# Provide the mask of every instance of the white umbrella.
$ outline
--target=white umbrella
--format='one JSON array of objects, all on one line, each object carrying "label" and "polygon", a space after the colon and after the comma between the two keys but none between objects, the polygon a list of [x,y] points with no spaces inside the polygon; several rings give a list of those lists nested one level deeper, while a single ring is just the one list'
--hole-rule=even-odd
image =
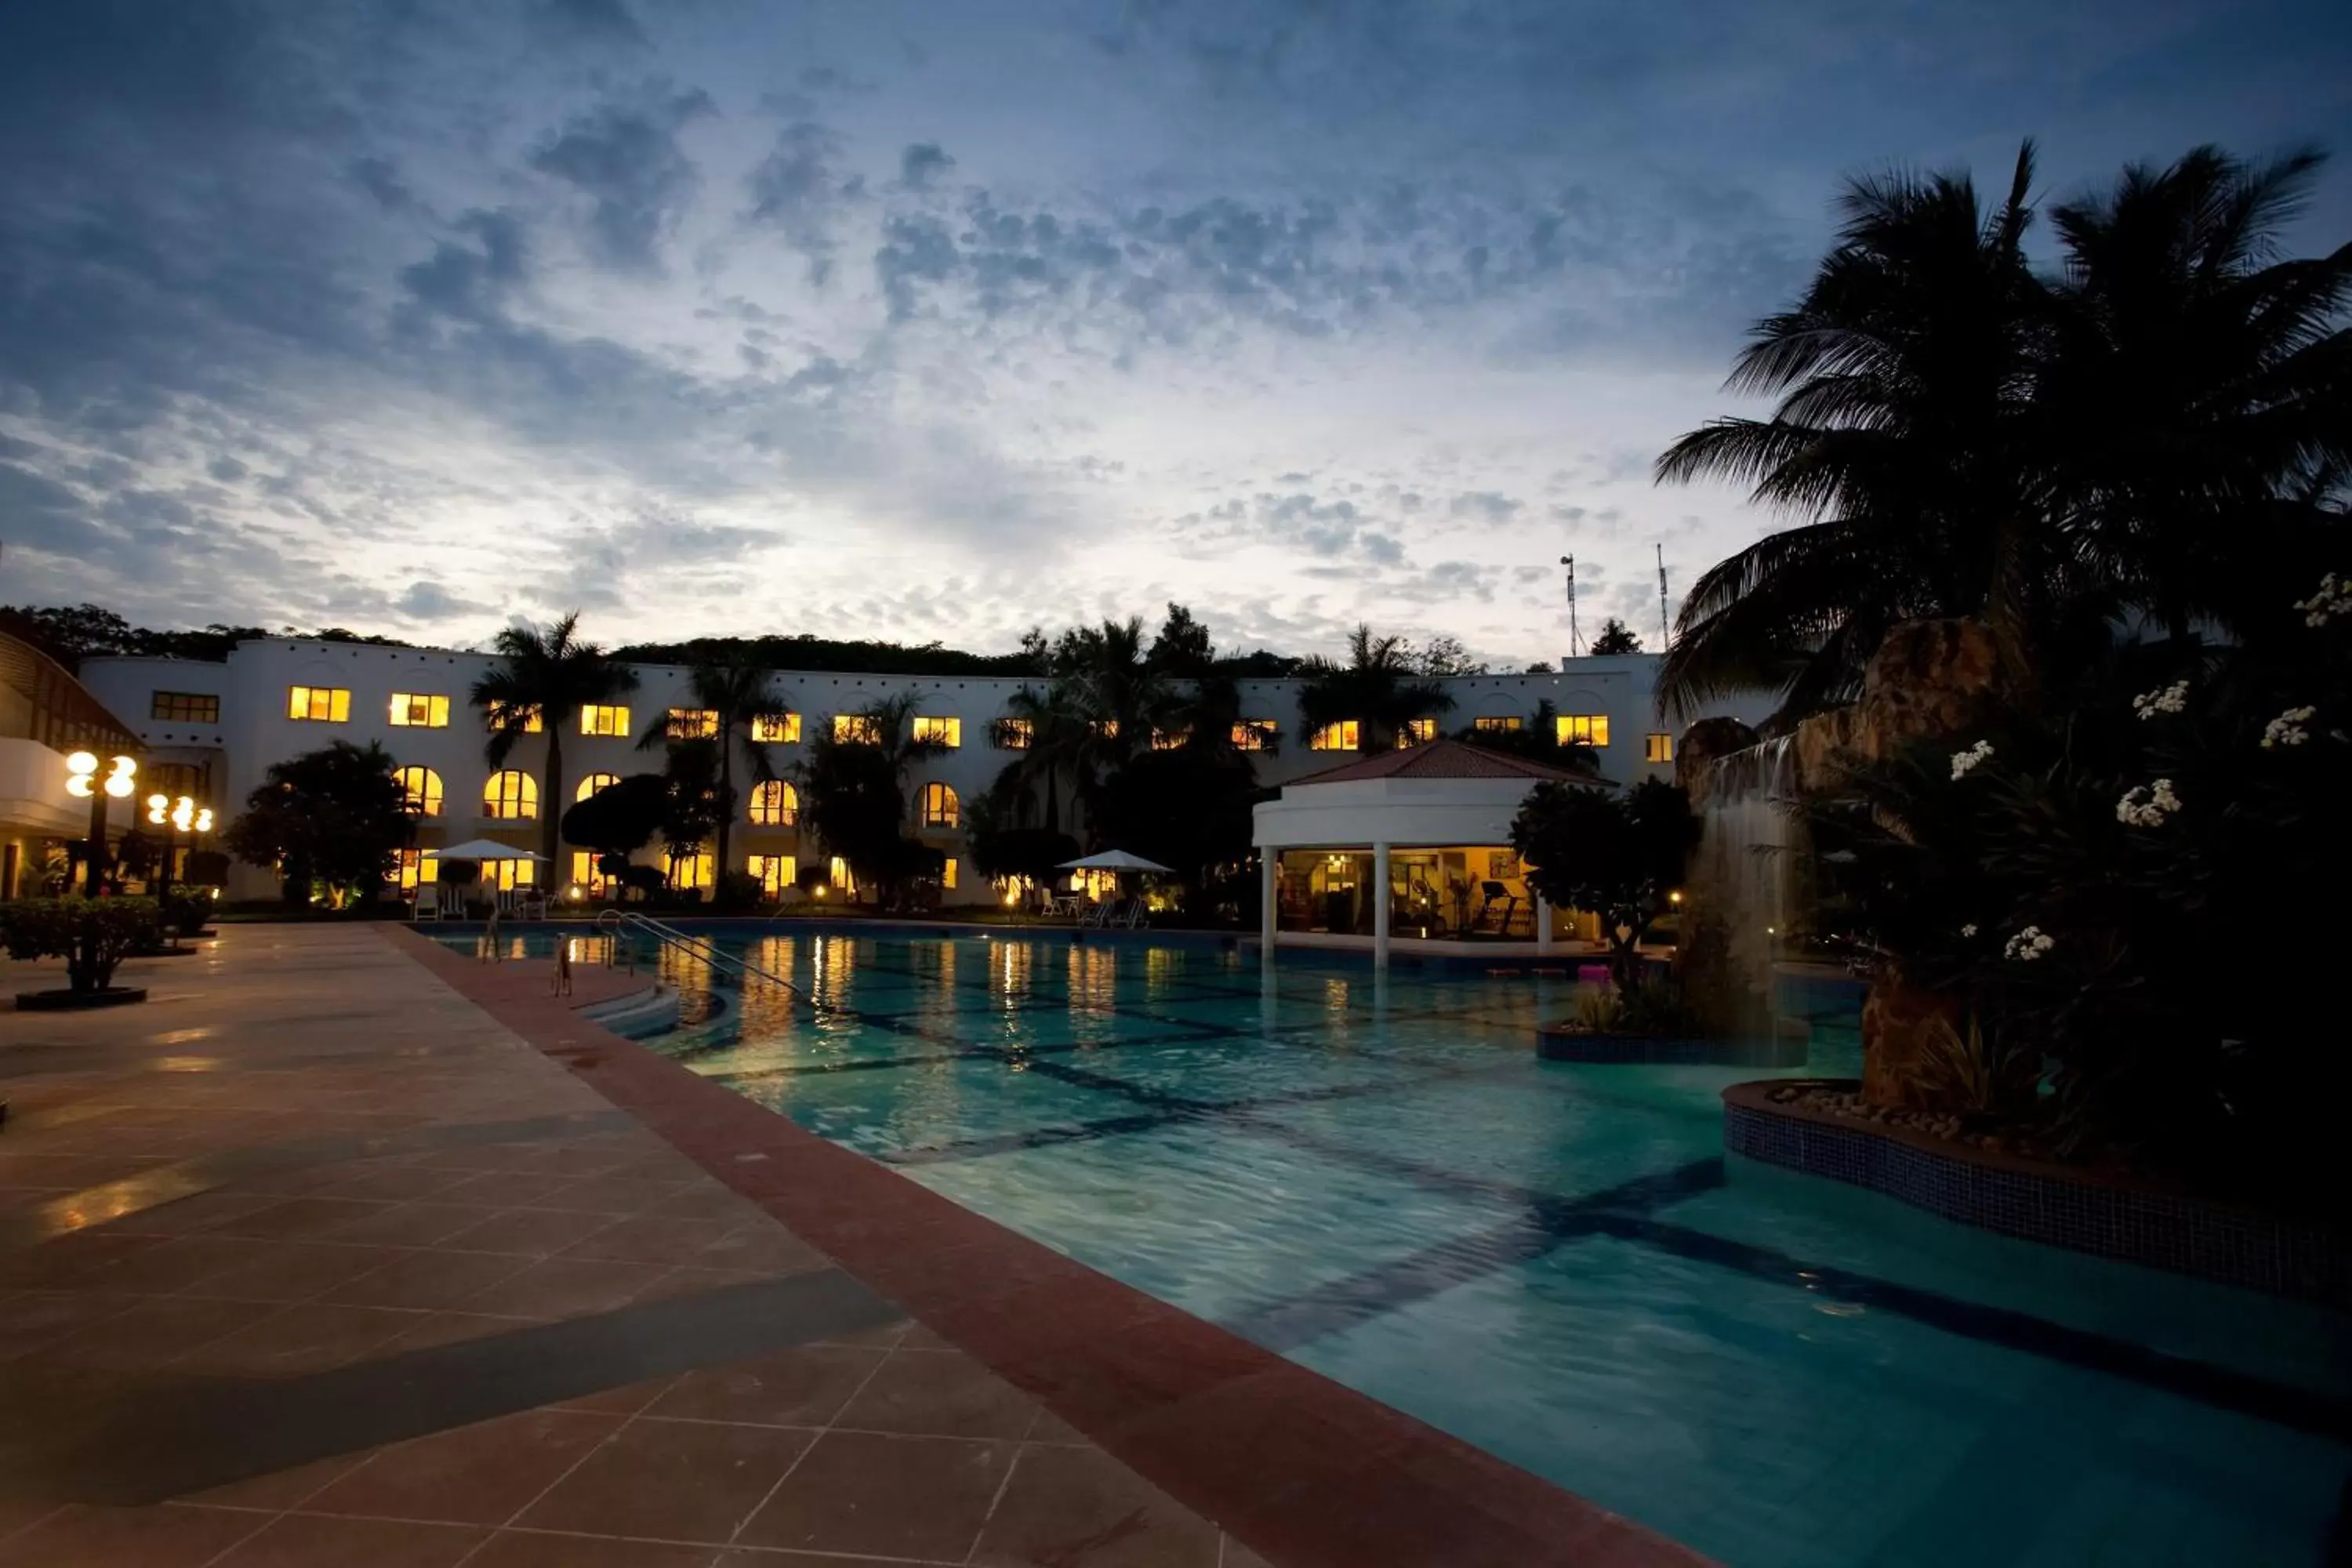
[{"label": "white umbrella", "polygon": [[428,851],[444,860],[499,861],[503,860],[543,861],[546,858],[537,853],[486,839],[477,839],[458,845],[437,848]]},{"label": "white umbrella", "polygon": [[1102,870],[1170,873],[1172,868],[1122,850],[1108,850],[1067,862],[1061,863],[1057,868],[1076,870]]}]

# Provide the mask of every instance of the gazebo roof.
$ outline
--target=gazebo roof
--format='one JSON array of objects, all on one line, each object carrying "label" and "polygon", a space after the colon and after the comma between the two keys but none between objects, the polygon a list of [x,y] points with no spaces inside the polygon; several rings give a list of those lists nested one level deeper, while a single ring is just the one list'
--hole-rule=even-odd
[{"label": "gazebo roof", "polygon": [[1306,785],[1390,779],[1563,780],[1608,788],[1613,782],[1591,773],[1580,773],[1450,739],[1438,740],[1365,756],[1286,782],[1286,790]]}]

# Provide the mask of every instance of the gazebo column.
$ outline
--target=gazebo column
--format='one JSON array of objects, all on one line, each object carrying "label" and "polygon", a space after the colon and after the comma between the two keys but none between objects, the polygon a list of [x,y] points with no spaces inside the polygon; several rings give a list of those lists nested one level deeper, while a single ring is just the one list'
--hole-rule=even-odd
[{"label": "gazebo column", "polygon": [[1277,928],[1277,871],[1280,851],[1271,847],[1261,847],[1261,963],[1269,967],[1275,959]]},{"label": "gazebo column", "polygon": [[1538,954],[1549,954],[1553,950],[1554,934],[1552,907],[1538,894],[1535,902],[1535,931]]},{"label": "gazebo column", "polygon": [[1385,842],[1374,844],[1372,879],[1374,954],[1375,971],[1384,971],[1389,967],[1391,946],[1391,846]]}]

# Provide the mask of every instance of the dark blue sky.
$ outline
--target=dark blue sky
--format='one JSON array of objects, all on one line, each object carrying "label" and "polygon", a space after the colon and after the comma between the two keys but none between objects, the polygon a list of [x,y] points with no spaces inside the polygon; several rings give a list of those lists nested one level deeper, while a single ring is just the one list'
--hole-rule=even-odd
[{"label": "dark blue sky", "polygon": [[[2352,152],[2352,7],[2277,4],[1446,4],[1437,0],[803,5],[749,1],[172,5],[18,3],[0,27],[0,601],[97,598],[145,619],[331,622],[465,644],[509,617],[583,605],[605,637],[782,628],[1006,647],[1022,626],[1191,601],[1227,643],[1328,648],[1357,617],[1520,661],[1562,651],[1556,557],[1577,552],[1589,608],[1655,628],[1654,543],[1680,583],[1767,525],[1730,493],[1653,489],[1647,465],[1673,435],[1733,405],[1717,386],[1747,322],[1790,296],[1823,245],[1838,176],[1890,163],[1973,165],[1995,186],[2025,134],[2041,140],[2042,193],[2060,197],[2207,140],[2252,154],[2314,140]],[[2325,176],[2297,248],[2352,239],[2352,163]]]}]

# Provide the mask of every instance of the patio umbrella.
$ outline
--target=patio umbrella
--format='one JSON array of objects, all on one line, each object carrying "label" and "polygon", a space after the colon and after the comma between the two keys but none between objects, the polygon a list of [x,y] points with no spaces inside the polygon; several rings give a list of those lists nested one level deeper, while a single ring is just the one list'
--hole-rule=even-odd
[{"label": "patio umbrella", "polygon": [[1056,868],[1075,870],[1096,870],[1170,873],[1173,868],[1122,850],[1113,849],[1062,863]]},{"label": "patio umbrella", "polygon": [[486,839],[476,839],[454,846],[436,848],[429,851],[443,860],[498,861],[504,860],[541,861],[546,858],[540,854]]}]

